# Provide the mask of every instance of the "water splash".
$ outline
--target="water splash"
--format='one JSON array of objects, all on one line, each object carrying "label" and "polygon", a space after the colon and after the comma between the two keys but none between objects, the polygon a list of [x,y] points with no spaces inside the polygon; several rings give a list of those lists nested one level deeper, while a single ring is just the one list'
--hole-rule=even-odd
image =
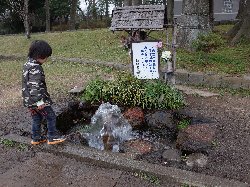
[{"label": "water splash", "polygon": [[95,114],[91,119],[91,123],[90,127],[89,132],[85,134],[85,136],[88,141],[89,146],[92,147],[102,150],[110,150],[114,152],[119,152],[119,145],[124,141],[132,139],[132,128],[130,124],[128,122],[123,116],[118,106],[116,105],[112,105],[109,103],[103,103],[105,104],[101,104]]}]

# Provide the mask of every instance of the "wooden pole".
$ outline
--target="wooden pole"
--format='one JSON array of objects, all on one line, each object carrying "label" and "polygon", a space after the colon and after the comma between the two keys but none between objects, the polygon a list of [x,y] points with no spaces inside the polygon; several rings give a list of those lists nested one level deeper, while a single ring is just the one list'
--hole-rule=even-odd
[{"label": "wooden pole", "polygon": [[173,71],[170,78],[170,80],[171,84],[174,85],[176,84],[175,78],[176,64],[176,47],[177,31],[177,18],[174,18],[173,23],[172,38],[172,48],[171,46],[172,60]]}]

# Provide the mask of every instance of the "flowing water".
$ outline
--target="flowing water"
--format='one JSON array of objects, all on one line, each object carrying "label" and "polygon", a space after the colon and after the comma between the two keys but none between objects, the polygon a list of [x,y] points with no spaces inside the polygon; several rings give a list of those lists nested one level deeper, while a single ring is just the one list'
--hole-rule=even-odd
[{"label": "flowing water", "polygon": [[114,152],[119,152],[120,148],[120,144],[125,141],[133,138],[132,135],[132,128],[131,126],[123,116],[121,112],[121,111],[117,105],[112,105],[109,103],[105,103],[100,105],[100,106],[94,115],[91,119],[91,123],[89,127],[85,133],[82,133],[82,136],[87,139],[89,146],[92,147],[102,150],[110,150]]}]

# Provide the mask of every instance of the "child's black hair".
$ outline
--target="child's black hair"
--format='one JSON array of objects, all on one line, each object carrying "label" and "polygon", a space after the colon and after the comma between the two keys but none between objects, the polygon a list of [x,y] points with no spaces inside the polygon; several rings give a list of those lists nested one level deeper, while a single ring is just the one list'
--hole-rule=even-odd
[{"label": "child's black hair", "polygon": [[44,59],[50,56],[51,56],[52,52],[52,48],[51,47],[46,41],[40,40],[37,40],[33,41],[29,49],[28,57],[36,60],[37,59]]}]

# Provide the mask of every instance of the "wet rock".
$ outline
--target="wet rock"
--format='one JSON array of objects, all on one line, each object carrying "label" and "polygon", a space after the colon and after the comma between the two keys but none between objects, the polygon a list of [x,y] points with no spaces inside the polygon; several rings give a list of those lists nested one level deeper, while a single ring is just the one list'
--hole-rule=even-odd
[{"label": "wet rock", "polygon": [[142,109],[143,108],[137,107],[133,107],[135,108],[130,108],[126,111],[123,114],[123,116],[127,119],[129,123],[132,127],[133,129],[137,129],[142,127],[144,123],[144,113]]},{"label": "wet rock", "polygon": [[137,139],[135,140],[129,140],[125,142],[121,145],[121,150],[127,154],[134,155],[140,155],[148,153],[152,151],[153,149],[153,144],[151,142],[144,140]]},{"label": "wet rock", "polygon": [[171,138],[172,139],[176,138],[177,129],[174,120],[173,115],[171,111],[166,111],[160,110],[152,113],[150,113],[145,116],[145,120],[150,129],[154,131],[158,131],[158,133],[164,135],[162,136],[167,136]]},{"label": "wet rock", "polygon": [[78,101],[73,101],[68,103],[68,107],[64,109],[63,108],[61,112],[57,117],[57,119],[56,126],[59,131],[65,134],[66,133],[73,127],[78,123],[81,122],[89,123],[96,109],[96,106],[91,106],[91,105],[87,103],[83,103]]},{"label": "wet rock", "polygon": [[180,131],[177,137],[176,144],[176,146],[178,149],[190,152],[206,152],[212,147],[212,143],[214,139],[215,134],[215,130],[208,124],[199,124],[195,125],[191,125],[184,129]]},{"label": "wet rock", "polygon": [[187,166],[192,167],[205,167],[207,165],[208,161],[208,156],[205,155],[201,153],[194,153],[189,155],[188,156],[186,162]]},{"label": "wet rock", "polygon": [[165,150],[162,155],[163,159],[166,160],[170,161],[181,162],[181,152],[177,149],[167,149],[169,150]]},{"label": "wet rock", "polygon": [[156,128],[163,128],[176,129],[176,127],[174,123],[173,116],[171,111],[166,111],[160,110],[152,113],[147,114],[145,117],[145,119],[149,127]]}]

